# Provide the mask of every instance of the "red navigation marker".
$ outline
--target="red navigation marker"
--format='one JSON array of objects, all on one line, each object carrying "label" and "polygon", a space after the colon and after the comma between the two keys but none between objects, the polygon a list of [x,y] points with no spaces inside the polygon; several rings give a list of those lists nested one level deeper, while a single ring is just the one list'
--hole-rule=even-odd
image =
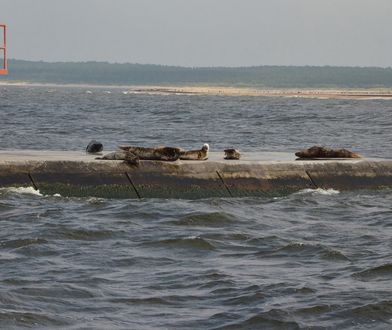
[{"label": "red navigation marker", "polygon": [[0,37],[1,35],[1,31],[3,36],[2,41],[2,43],[0,43],[0,60],[2,57],[2,60],[0,64],[0,75],[4,75],[8,74],[7,60],[7,56],[6,37],[7,29],[6,25],[2,24],[0,24]]}]

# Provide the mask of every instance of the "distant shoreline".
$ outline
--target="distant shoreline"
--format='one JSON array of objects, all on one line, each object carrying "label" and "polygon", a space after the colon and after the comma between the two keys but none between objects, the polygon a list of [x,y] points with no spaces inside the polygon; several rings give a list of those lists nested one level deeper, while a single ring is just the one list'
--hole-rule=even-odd
[{"label": "distant shoreline", "polygon": [[70,88],[103,89],[123,89],[123,93],[146,94],[205,95],[218,96],[226,96],[239,97],[243,96],[266,97],[306,98],[331,99],[351,99],[364,100],[379,99],[392,100],[392,89],[382,88],[355,89],[339,88],[273,88],[241,87],[219,86],[179,86],[143,85],[139,86],[131,85],[106,85],[84,84],[65,84],[43,83],[37,83],[18,81],[0,81],[0,86],[9,86],[24,87],[22,86],[57,88],[55,87]]}]

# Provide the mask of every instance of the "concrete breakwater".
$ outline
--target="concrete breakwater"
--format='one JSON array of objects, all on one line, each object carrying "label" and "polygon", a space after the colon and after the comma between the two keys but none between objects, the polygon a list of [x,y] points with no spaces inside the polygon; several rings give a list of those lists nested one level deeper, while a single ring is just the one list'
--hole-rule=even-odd
[{"label": "concrete breakwater", "polygon": [[177,161],[173,162],[153,161],[141,161],[139,166],[130,166],[121,161],[95,160],[96,156],[74,151],[35,151],[17,150],[15,151],[0,151],[0,187],[9,187],[32,186],[44,194],[59,194],[63,196],[87,196],[117,198],[177,198],[192,199],[214,197],[234,197],[283,195],[304,189],[334,189],[341,190],[374,189],[392,187],[392,160],[364,158],[360,159],[296,160],[294,154],[282,153],[245,153],[241,160],[223,160],[223,153],[211,152],[208,161]]}]

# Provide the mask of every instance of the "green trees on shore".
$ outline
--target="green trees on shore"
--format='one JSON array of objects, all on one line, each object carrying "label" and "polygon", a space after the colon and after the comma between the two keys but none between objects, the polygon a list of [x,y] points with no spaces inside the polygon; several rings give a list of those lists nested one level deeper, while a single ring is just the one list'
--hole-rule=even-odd
[{"label": "green trees on shore", "polygon": [[318,67],[306,66],[302,67],[286,66],[266,66],[227,68],[223,67],[205,68],[191,68],[157,65],[125,64],[115,64],[104,62],[61,62],[53,63],[16,60],[9,60],[9,75],[1,79],[48,83],[76,83],[99,84],[148,85],[213,85],[282,88],[320,88],[324,87],[365,88],[373,87],[384,88],[392,88],[392,68],[358,67]]}]

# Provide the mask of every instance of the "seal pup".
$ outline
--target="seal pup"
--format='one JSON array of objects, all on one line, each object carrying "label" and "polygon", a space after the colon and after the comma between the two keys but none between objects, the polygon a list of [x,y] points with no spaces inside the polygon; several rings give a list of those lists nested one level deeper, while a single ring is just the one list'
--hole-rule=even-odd
[{"label": "seal pup", "polygon": [[87,146],[86,148],[86,152],[89,153],[97,153],[102,152],[103,148],[103,144],[95,140],[91,140]]},{"label": "seal pup", "polygon": [[206,143],[205,143],[200,150],[196,150],[182,151],[179,158],[181,159],[179,160],[206,160],[208,159],[209,145]]},{"label": "seal pup", "polygon": [[362,158],[359,154],[352,152],[346,149],[334,149],[323,147],[317,146],[313,146],[313,147],[296,152],[295,155],[300,159],[324,158]]},{"label": "seal pup", "polygon": [[130,152],[135,155],[141,160],[153,160],[172,161],[176,161],[180,157],[181,149],[173,147],[166,147],[150,148],[131,146],[119,146],[118,148],[123,151]]},{"label": "seal pup", "polygon": [[224,150],[225,154],[225,155],[224,159],[229,160],[239,160],[241,156],[241,154],[239,150],[237,149],[231,148]]}]

